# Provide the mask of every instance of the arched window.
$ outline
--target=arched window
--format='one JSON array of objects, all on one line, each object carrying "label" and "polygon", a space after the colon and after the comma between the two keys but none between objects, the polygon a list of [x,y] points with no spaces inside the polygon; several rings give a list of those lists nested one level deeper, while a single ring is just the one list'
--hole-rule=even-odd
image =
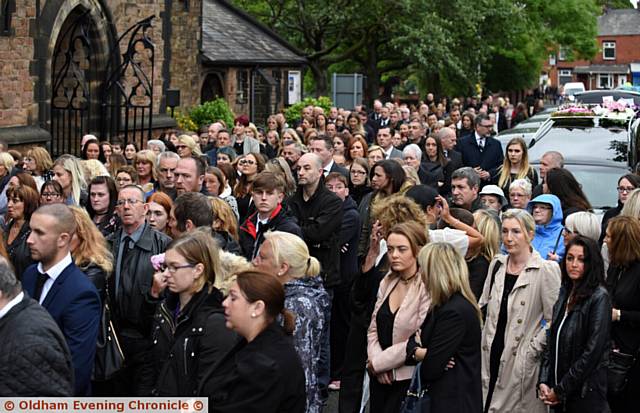
[{"label": "arched window", "polygon": [[11,21],[12,15],[15,11],[15,0],[0,0],[1,9],[0,10],[0,36],[10,36],[14,33],[11,27]]}]

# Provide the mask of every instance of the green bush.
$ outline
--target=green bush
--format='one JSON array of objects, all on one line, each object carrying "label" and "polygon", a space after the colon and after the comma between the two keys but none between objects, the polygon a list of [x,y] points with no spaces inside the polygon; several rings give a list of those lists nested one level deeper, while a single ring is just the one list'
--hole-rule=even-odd
[{"label": "green bush", "polygon": [[333,105],[333,103],[329,97],[322,96],[317,98],[308,97],[301,101],[291,106],[285,110],[285,116],[288,124],[292,124],[297,120],[299,120],[301,115],[302,109],[306,106],[315,106],[322,107],[324,111],[325,115],[328,115],[330,109]]},{"label": "green bush", "polygon": [[189,116],[191,120],[198,128],[204,125],[207,125],[222,120],[226,123],[227,127],[231,128],[233,127],[234,115],[226,101],[222,98],[216,98],[215,100],[209,101],[194,107],[189,112]]}]

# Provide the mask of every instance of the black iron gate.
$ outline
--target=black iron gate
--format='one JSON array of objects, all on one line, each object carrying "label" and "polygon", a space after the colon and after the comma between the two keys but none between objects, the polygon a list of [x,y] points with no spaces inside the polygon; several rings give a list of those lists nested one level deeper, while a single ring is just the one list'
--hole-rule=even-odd
[{"label": "black iron gate", "polygon": [[88,133],[91,116],[91,89],[90,84],[92,73],[95,74],[95,61],[91,43],[91,32],[92,24],[87,11],[69,19],[56,43],[52,61],[51,133],[52,137],[52,151],[55,156],[65,153],[78,154],[80,141],[83,135]]},{"label": "black iron gate", "polygon": [[[121,54],[117,63],[109,65],[101,99],[101,137],[112,139],[118,138],[125,143],[134,142],[140,149],[152,135],[152,121],[155,44],[151,41],[148,31],[152,26],[152,21],[155,16],[150,16],[129,28],[116,42],[112,55]],[[121,48],[125,41],[126,49]]]}]

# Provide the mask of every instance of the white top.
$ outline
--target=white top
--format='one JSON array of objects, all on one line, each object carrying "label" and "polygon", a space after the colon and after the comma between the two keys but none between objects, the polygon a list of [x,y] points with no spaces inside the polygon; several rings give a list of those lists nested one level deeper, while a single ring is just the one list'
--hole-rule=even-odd
[{"label": "white top", "polygon": [[[39,303],[42,304],[46,297],[46,296],[56,280],[65,269],[73,262],[70,253],[68,253],[64,258],[49,269],[46,273],[49,277],[45,282],[43,286],[42,292],[39,299]],[[42,263],[38,263],[37,270],[42,274],[46,274],[42,266]]]},{"label": "white top", "polygon": [[466,256],[468,249],[469,243],[469,239],[465,231],[460,230],[451,228],[443,228],[445,229],[429,230],[429,238],[430,242],[444,242],[452,245],[460,252],[463,257]]}]

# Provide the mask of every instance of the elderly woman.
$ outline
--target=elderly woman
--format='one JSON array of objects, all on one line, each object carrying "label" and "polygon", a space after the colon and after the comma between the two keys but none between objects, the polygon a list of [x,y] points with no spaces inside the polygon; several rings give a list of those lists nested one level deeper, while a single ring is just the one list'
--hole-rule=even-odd
[{"label": "elderly woman", "polygon": [[512,208],[526,209],[531,198],[532,194],[532,186],[530,181],[526,179],[516,179],[510,184],[509,189],[509,201]]},{"label": "elderly woman", "polygon": [[321,412],[323,404],[319,393],[318,382],[318,364],[320,356],[321,336],[326,324],[329,320],[325,319],[325,311],[330,307],[330,299],[323,286],[322,281],[318,275],[320,271],[320,265],[316,258],[310,256],[308,248],[302,239],[295,235],[279,231],[265,233],[265,239],[253,261],[256,268],[262,271],[272,274],[283,284],[285,291],[285,307],[296,315],[296,324],[293,343],[300,358],[305,372],[307,395],[307,412]]},{"label": "elderly woman", "polygon": [[147,149],[151,150],[156,156],[165,151],[166,147],[165,143],[160,140],[153,139],[155,140],[149,140],[147,143]]},{"label": "elderly woman", "polygon": [[380,161],[385,159],[385,153],[381,146],[373,145],[368,148],[367,158],[369,163],[369,167],[372,169],[375,164]]},{"label": "elderly woman", "polygon": [[546,405],[536,397],[537,378],[540,366],[539,359],[545,347],[547,331],[551,321],[553,307],[557,299],[560,286],[560,268],[556,262],[543,259],[532,247],[531,242],[534,236],[535,221],[527,211],[512,208],[502,214],[502,241],[508,254],[498,256],[492,261],[479,305],[486,306],[486,317],[482,337],[482,386],[485,406],[484,411],[489,413],[508,412],[546,413]]},{"label": "elderly woman", "polygon": [[410,144],[404,147],[402,152],[403,156],[403,161],[406,166],[413,168],[416,172],[419,171],[422,158],[422,152],[417,144]]},{"label": "elderly woman", "polygon": [[50,170],[53,166],[53,162],[48,151],[42,147],[34,147],[29,150],[23,160],[23,169],[34,177],[40,191],[45,180],[45,176],[50,175]]}]

